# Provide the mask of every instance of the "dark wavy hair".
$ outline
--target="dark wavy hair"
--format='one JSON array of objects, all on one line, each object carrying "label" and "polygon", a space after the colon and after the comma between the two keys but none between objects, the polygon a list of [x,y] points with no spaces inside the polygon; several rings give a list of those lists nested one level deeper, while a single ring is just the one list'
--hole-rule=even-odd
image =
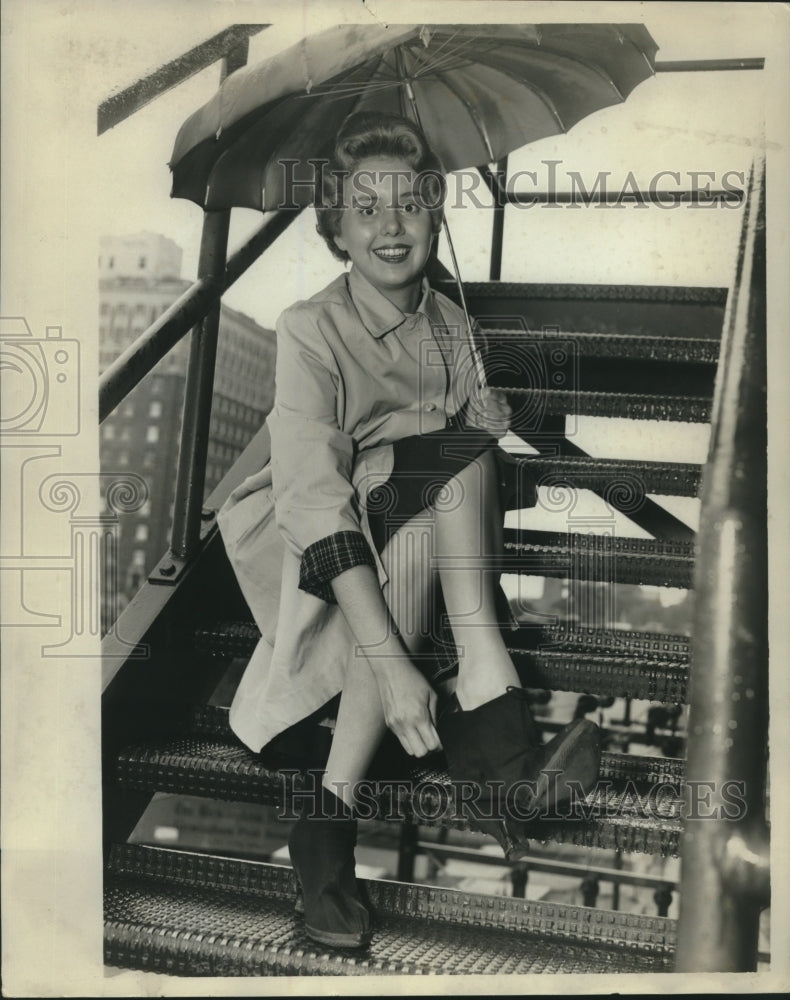
[{"label": "dark wavy hair", "polygon": [[438,234],[443,218],[443,204],[446,191],[445,171],[438,156],[430,147],[422,131],[411,121],[403,117],[377,112],[359,112],[348,117],[341,126],[330,161],[323,166],[316,201],[317,230],[335,257],[343,261],[350,259],[348,253],[338,248],[333,238],[338,235],[345,206],[343,194],[344,181],[356,168],[361,161],[369,157],[388,156],[404,160],[419,177],[418,196],[430,213],[433,232]]}]

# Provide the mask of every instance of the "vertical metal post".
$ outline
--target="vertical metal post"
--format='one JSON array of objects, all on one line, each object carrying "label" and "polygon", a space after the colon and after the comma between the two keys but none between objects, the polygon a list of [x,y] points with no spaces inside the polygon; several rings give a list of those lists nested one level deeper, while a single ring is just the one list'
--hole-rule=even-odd
[{"label": "vertical metal post", "polygon": [[[620,904],[620,883],[616,880],[613,884],[612,903],[611,908],[615,911],[619,910]],[[623,869],[623,858],[622,851],[616,849],[614,857],[614,867],[617,871]]]},{"label": "vertical metal post", "polygon": [[673,895],[672,890],[669,886],[664,886],[654,892],[654,902],[656,903],[658,916],[666,917],[671,904]]},{"label": "vertical metal post", "polygon": [[769,902],[768,844],[765,817],[765,781],[767,746],[767,489],[765,255],[763,163],[753,169],[735,280],[728,304],[720,366],[716,384],[712,441],[703,483],[701,521],[697,555],[688,738],[686,817],[681,849],[682,871],[676,971],[744,972],[756,970],[760,909]]},{"label": "vertical metal post", "polygon": [[512,894],[513,898],[526,898],[526,890],[528,882],[529,872],[529,865],[525,862],[516,862],[511,869],[511,876]]},{"label": "vertical metal post", "polygon": [[418,839],[419,829],[417,825],[406,818],[401,825],[398,858],[397,881],[410,883],[414,881],[415,860],[418,850]]},{"label": "vertical metal post", "polygon": [[[206,468],[206,463],[221,303],[220,298],[192,331],[185,389],[178,468],[177,472],[171,545],[173,554],[185,560],[191,557],[199,538]],[[230,211],[205,211],[197,279],[222,279],[226,264]],[[222,60],[220,83],[247,61],[249,42],[247,38]]]},{"label": "vertical metal post", "polygon": [[492,227],[492,240],[490,262],[489,281],[500,281],[501,275],[505,214],[507,203],[505,195],[507,176],[507,156],[495,163],[493,174],[497,182]]},{"label": "vertical metal post", "polygon": [[595,907],[599,892],[599,881],[597,875],[591,874],[583,879],[580,886],[583,898],[583,905],[591,908]]}]

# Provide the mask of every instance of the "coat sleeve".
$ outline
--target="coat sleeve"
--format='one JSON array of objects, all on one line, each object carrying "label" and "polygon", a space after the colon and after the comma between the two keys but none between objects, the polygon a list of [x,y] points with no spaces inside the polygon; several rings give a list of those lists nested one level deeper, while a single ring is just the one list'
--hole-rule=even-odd
[{"label": "coat sleeve", "polygon": [[361,528],[352,479],[355,450],[354,438],[339,427],[337,416],[340,372],[311,310],[298,305],[284,312],[277,323],[277,351],[274,407],[268,419],[271,436],[272,490],[277,524],[287,546],[300,560],[299,588],[333,604],[335,599],[329,582],[340,573],[360,563],[375,567],[375,560]]}]

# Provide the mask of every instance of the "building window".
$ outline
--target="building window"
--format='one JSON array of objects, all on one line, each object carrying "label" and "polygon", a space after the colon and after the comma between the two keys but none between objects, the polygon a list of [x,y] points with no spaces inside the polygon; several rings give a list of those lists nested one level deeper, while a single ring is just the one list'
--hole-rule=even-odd
[{"label": "building window", "polygon": [[136,526],[135,537],[135,541],[147,541],[148,537],[148,525],[144,523],[140,523]]},{"label": "building window", "polygon": [[129,464],[129,453],[125,450],[118,453],[117,458],[117,464],[121,467],[127,467]]},{"label": "building window", "polygon": [[115,429],[114,425],[110,424],[105,424],[102,429],[102,435],[105,440],[110,440],[114,439],[115,435]]},{"label": "building window", "polygon": [[161,417],[162,413],[162,405],[161,401],[152,401],[150,405],[149,412],[149,417]]},{"label": "building window", "polygon": [[150,517],[151,511],[151,503],[150,499],[147,499],[140,508],[138,513],[140,517]]},{"label": "building window", "polygon": [[123,412],[124,416],[129,417],[134,417],[134,403],[126,403],[123,408]]},{"label": "building window", "polygon": [[146,440],[149,443],[157,443],[159,439],[159,428],[154,425],[150,425],[147,429]]},{"label": "building window", "polygon": [[145,551],[141,549],[136,549],[133,553],[133,564],[140,566],[145,566]]},{"label": "building window", "polygon": [[110,256],[108,263],[108,268],[113,270],[114,266],[114,257]]},{"label": "building window", "polygon": [[145,256],[141,256],[138,261],[138,266],[140,270],[144,270],[146,266],[146,258]]}]

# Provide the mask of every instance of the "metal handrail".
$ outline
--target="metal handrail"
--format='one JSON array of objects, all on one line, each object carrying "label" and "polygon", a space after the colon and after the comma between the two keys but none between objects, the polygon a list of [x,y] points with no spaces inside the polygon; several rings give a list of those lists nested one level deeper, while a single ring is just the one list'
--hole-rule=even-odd
[{"label": "metal handrail", "polygon": [[681,901],[677,971],[733,972],[756,969],[760,910],[769,903],[768,842],[765,802],[768,718],[767,555],[767,489],[765,239],[764,163],[761,158],[753,168],[733,290],[729,300],[715,393],[709,461],[704,473],[695,585],[696,592],[688,732],[686,819],[682,844]]},{"label": "metal handrail", "polygon": [[231,26],[154,71],[118,93],[110,96],[99,105],[97,115],[97,134],[100,135],[135,113],[156,98],[242,46],[247,46],[249,37],[269,28],[270,24],[238,24]]},{"label": "metal handrail", "polygon": [[739,58],[700,60],[690,60],[658,61],[654,63],[654,72],[687,72],[760,70],[764,69],[765,60],[761,57],[753,58]]},{"label": "metal handrail", "polygon": [[209,309],[224,293],[292,223],[301,210],[281,209],[265,214],[263,224],[229,259],[222,276],[208,275],[198,279],[164,312],[105,370],[99,381],[99,422],[103,421],[170,350],[205,316]]}]

